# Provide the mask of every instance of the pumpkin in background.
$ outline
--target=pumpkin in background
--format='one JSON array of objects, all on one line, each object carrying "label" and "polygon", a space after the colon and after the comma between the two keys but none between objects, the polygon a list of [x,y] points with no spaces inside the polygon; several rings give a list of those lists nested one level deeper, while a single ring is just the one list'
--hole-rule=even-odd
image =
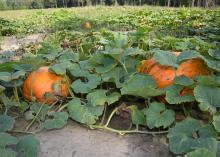
[{"label": "pumpkin in background", "polygon": [[86,22],[83,24],[83,28],[89,30],[92,28],[92,24],[90,22]]},{"label": "pumpkin in background", "polygon": [[[141,66],[139,72],[151,75],[156,81],[158,88],[164,88],[169,86],[173,84],[175,77],[175,72],[177,77],[178,76],[184,75],[188,77],[189,78],[193,78],[200,75],[207,75],[210,73],[207,67],[203,61],[204,60],[198,59],[200,58],[190,59],[185,61],[181,63],[177,70],[171,66],[165,66],[160,64],[153,58],[146,60],[143,61]],[[174,52],[174,54],[178,56],[181,53],[179,52]]]},{"label": "pumpkin in background", "polygon": [[[69,94],[67,81],[65,81],[63,77],[50,72],[49,69],[49,67],[42,67],[37,70],[30,73],[26,80],[24,81],[23,92],[24,97],[28,100],[31,101],[35,100],[35,101],[48,104],[51,104],[57,101],[56,96],[63,97],[67,97]],[[45,97],[46,94],[49,94],[48,98]]]}]

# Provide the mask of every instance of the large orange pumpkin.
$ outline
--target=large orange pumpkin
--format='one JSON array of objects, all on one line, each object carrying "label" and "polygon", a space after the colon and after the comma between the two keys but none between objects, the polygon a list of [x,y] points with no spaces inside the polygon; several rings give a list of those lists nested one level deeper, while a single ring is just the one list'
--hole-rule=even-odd
[{"label": "large orange pumpkin", "polygon": [[[143,61],[141,66],[140,67],[139,71],[142,73],[148,74],[152,76],[156,81],[158,88],[164,88],[169,86],[173,84],[175,77],[175,76],[179,76],[184,75],[188,77],[189,78],[193,78],[200,75],[207,75],[210,73],[207,67],[203,61],[204,60],[198,59],[200,58],[190,59],[188,60],[180,64],[180,65],[176,71],[175,68],[174,68],[170,66],[165,66],[160,64],[153,58],[146,60]],[[177,55],[181,54],[178,52],[173,53]]]},{"label": "large orange pumpkin", "polygon": [[[69,95],[68,84],[63,77],[50,72],[49,69],[49,67],[42,67],[37,70],[32,72],[27,78],[24,82],[23,91],[23,93],[24,97],[30,101],[32,101],[34,100],[38,102],[49,104],[56,102],[58,96],[59,97],[66,97]],[[50,96],[46,96],[47,93]]]}]

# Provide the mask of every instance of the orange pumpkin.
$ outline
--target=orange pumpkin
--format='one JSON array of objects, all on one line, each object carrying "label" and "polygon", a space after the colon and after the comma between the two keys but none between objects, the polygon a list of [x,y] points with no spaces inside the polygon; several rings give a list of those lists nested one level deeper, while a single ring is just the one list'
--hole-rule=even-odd
[{"label": "orange pumpkin", "polygon": [[[37,70],[30,73],[26,80],[24,82],[23,90],[23,94],[26,99],[30,101],[36,100],[38,102],[49,104],[55,103],[57,99],[56,96],[62,97],[66,97],[69,95],[68,84],[63,77],[50,72],[49,69],[49,67],[42,67]],[[46,98],[45,96],[48,92],[49,96]]]},{"label": "orange pumpkin", "polygon": [[90,22],[86,22],[83,24],[83,28],[89,30],[92,28],[92,24]]},{"label": "orange pumpkin", "polygon": [[[171,66],[165,66],[160,64],[153,58],[143,61],[141,66],[139,72],[151,75],[156,81],[158,88],[164,88],[169,86],[173,84],[175,77],[175,76],[179,76],[184,75],[188,77],[189,78],[193,78],[196,76],[203,75],[207,75],[210,73],[207,67],[203,61],[204,60],[198,59],[200,58],[190,59],[188,60],[180,64],[180,65],[177,70]],[[179,52],[174,52],[174,54],[178,56],[181,53]]]}]

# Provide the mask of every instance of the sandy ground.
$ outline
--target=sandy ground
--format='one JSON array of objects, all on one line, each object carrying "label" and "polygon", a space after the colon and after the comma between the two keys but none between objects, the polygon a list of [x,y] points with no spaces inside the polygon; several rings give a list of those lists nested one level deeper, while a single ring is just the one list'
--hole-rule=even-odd
[{"label": "sandy ground", "polygon": [[43,40],[44,35],[42,34],[30,34],[32,35],[28,35],[22,38],[18,38],[14,36],[6,37],[3,38],[5,39],[1,42],[0,47],[0,54],[8,51],[15,51],[22,47],[23,46],[33,43],[40,42]]},{"label": "sandy ground", "polygon": [[169,151],[167,144],[163,141],[166,138],[158,136],[154,137],[150,135],[142,134],[134,134],[126,135],[122,136],[117,134],[101,130],[88,130],[87,128],[83,127],[76,123],[72,122],[61,130],[45,131],[42,132],[37,135],[39,137],[41,144],[41,149],[38,157],[173,157]]}]

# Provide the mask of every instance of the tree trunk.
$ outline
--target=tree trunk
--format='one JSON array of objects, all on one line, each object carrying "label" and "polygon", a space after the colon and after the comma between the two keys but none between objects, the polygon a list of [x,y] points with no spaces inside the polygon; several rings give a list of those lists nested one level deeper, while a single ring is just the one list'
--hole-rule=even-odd
[{"label": "tree trunk", "polygon": [[167,6],[170,7],[170,4],[171,0],[168,0],[168,2]]},{"label": "tree trunk", "polygon": [[192,0],[191,8],[192,7],[194,7],[195,1],[196,0]]}]

